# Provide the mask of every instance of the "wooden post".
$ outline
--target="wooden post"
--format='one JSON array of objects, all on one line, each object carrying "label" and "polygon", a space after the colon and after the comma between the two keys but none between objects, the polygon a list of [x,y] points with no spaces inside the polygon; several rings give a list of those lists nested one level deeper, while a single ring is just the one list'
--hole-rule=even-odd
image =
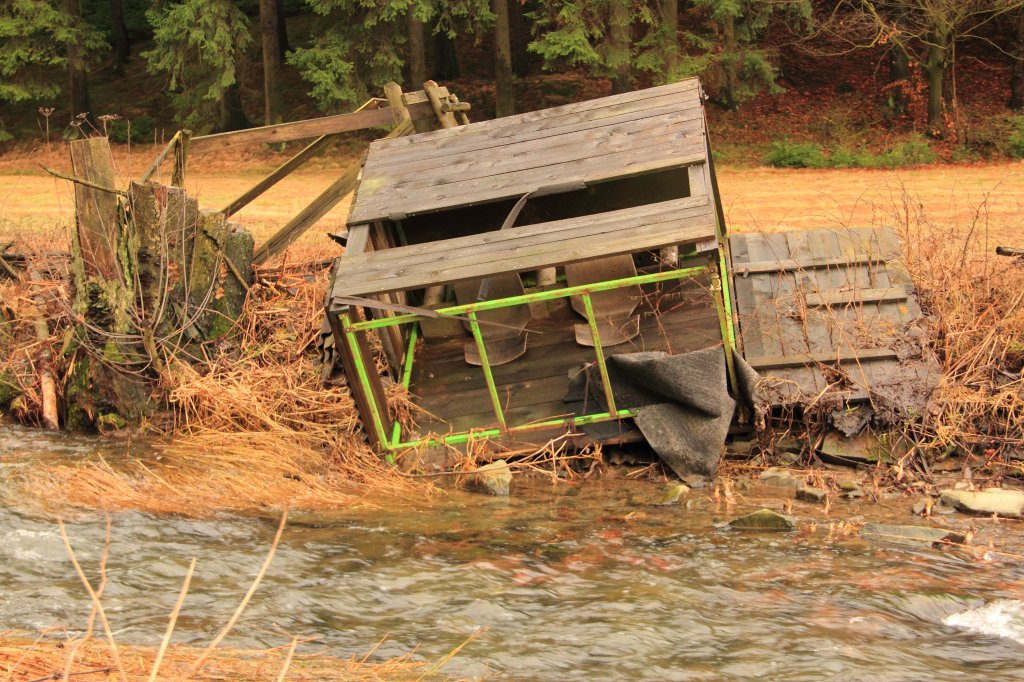
[{"label": "wooden post", "polygon": [[191,140],[191,131],[184,129],[180,131],[178,143],[175,148],[175,158],[172,176],[172,185],[178,187],[183,187],[186,167],[188,150]]},{"label": "wooden post", "polygon": [[[75,187],[76,224],[77,238],[86,275],[94,275],[107,279],[117,279],[120,274],[117,258],[118,235],[118,195],[77,183]],[[75,176],[99,186],[112,188],[117,185],[110,148],[106,138],[91,138],[69,142],[69,147]]]}]

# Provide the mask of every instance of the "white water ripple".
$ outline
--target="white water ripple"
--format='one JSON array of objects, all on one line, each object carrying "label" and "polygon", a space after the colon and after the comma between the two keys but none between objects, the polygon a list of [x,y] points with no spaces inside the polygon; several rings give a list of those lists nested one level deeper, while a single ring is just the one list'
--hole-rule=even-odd
[{"label": "white water ripple", "polygon": [[945,625],[959,628],[979,634],[1000,636],[1024,644],[1024,602],[1016,600],[1004,600],[994,601],[981,607],[953,614],[946,617],[943,621]]}]

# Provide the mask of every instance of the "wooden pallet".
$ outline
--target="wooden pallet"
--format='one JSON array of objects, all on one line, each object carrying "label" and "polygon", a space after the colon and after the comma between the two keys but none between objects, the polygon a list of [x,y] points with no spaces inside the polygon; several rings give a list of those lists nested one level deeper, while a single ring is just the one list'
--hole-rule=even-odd
[{"label": "wooden pallet", "polygon": [[930,387],[938,377],[938,369],[914,328],[923,318],[909,276],[900,261],[902,255],[898,238],[893,228],[841,228],[771,234],[753,233],[730,235],[733,285],[742,352],[748,363],[761,374],[772,378],[775,403],[805,403],[828,392],[842,392],[846,400],[855,402],[886,395],[896,398],[910,384]]}]

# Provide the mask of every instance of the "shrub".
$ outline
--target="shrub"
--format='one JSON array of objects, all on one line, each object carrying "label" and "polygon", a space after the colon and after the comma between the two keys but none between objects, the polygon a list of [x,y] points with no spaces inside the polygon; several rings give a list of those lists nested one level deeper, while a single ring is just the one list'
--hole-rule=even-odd
[{"label": "shrub", "polygon": [[108,138],[112,142],[123,144],[128,143],[130,134],[130,141],[134,143],[144,143],[152,140],[153,130],[151,121],[145,117],[140,117],[130,121],[126,119],[122,119],[111,121],[107,127]]},{"label": "shrub", "polygon": [[892,168],[933,163],[935,159],[935,155],[928,141],[921,134],[914,134],[908,139],[900,143],[876,158],[879,166]]},{"label": "shrub", "polygon": [[821,168],[827,165],[827,161],[821,149],[813,143],[799,142],[784,139],[772,143],[767,156],[767,161],[771,166],[783,168]]},{"label": "shrub", "polygon": [[1012,158],[1019,159],[1024,159],[1024,115],[1014,115],[1009,118],[1010,131],[1007,137],[1007,146],[1006,151]]}]

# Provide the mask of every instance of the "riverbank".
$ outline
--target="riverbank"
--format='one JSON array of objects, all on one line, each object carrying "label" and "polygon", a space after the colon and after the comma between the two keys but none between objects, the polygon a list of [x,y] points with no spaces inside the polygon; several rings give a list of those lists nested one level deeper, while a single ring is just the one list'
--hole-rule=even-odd
[{"label": "riverbank", "polygon": [[[356,659],[387,635],[366,661],[380,665],[414,650],[413,667],[381,679],[413,679],[475,635],[440,671],[465,680],[491,675],[509,679],[558,680],[574,676],[597,680],[683,676],[711,679],[781,677],[814,678],[831,673],[882,679],[949,679],[983,670],[987,680],[1019,679],[1024,613],[1024,537],[1020,521],[971,516],[937,507],[929,518],[912,514],[913,498],[885,485],[887,467],[819,469],[830,503],[795,498],[793,487],[763,478],[764,469],[730,460],[714,485],[684,493],[667,504],[661,480],[637,480],[637,467],[612,466],[601,476],[571,480],[516,476],[509,498],[452,490],[432,497],[367,495],[364,505],[319,512],[291,512],[273,560],[233,632],[223,641],[225,669],[212,658],[210,672],[222,671],[231,679],[273,679],[294,636],[300,637],[296,657],[314,656],[309,669],[295,663],[293,680]],[[272,544],[280,516],[222,514],[208,520],[125,511],[112,514],[104,602],[118,642],[147,664],[164,629],[192,557],[197,557],[194,577],[175,629],[176,653],[190,662],[227,622]],[[74,574],[54,521],[6,506],[0,509],[0,536],[8,558],[0,567],[0,621],[10,628],[58,627],[81,633],[92,603]],[[96,581],[106,542],[103,515],[79,513],[67,522],[67,532],[87,576]],[[2,440],[31,439],[35,459],[77,459],[101,443],[20,430]],[[733,530],[727,521],[764,507],[792,518],[794,529],[775,532]],[[964,543],[899,536],[900,526],[958,534]],[[108,664],[99,643],[91,644],[99,658],[82,658],[75,671]],[[864,495],[852,499],[842,496],[841,483],[857,482]],[[255,656],[250,668],[234,668],[235,659]],[[687,632],[687,647],[678,648],[679,632]]]}]

